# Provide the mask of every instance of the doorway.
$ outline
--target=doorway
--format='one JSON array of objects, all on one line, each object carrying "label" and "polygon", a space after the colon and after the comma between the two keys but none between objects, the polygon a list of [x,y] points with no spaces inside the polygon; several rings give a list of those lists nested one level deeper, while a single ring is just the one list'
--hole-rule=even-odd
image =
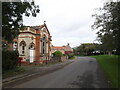
[{"label": "doorway", "polygon": [[31,43],[29,47],[30,57],[30,63],[33,63],[34,61],[34,53],[35,47],[34,43]]}]

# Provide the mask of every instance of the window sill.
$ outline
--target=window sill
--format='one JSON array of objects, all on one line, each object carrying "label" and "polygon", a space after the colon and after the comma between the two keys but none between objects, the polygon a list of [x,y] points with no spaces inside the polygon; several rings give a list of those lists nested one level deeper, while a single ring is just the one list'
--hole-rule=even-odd
[{"label": "window sill", "polygon": [[21,54],[20,56],[26,56],[22,54]]}]

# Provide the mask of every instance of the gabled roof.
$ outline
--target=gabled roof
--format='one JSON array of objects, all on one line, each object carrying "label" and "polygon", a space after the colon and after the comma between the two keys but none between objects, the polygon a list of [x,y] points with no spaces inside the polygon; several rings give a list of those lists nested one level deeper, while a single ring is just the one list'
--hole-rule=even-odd
[{"label": "gabled roof", "polygon": [[40,30],[41,29],[44,27],[45,27],[49,35],[50,35],[50,33],[48,29],[46,24],[44,22],[44,24],[40,26]]},{"label": "gabled roof", "polygon": [[36,29],[34,30],[39,30],[39,27],[41,26],[33,26],[30,28]]},{"label": "gabled roof", "polygon": [[[49,30],[48,30],[47,25],[44,23],[43,25],[39,25],[39,26],[25,26],[25,28],[29,27],[30,28],[34,30],[40,30],[45,27],[45,26],[46,30],[50,36],[50,33]],[[23,31],[20,32],[27,32],[23,30]],[[31,31],[29,31],[30,33]],[[27,31],[28,32],[28,31]],[[35,33],[35,32],[34,32]]]},{"label": "gabled roof", "polygon": [[51,48],[58,49],[56,48],[60,49],[64,49],[66,47],[56,46]]},{"label": "gabled roof", "polygon": [[49,35],[50,35],[50,33],[48,29],[46,24],[44,23],[43,25],[37,26],[32,26],[30,27],[36,30],[40,30],[45,27]]}]

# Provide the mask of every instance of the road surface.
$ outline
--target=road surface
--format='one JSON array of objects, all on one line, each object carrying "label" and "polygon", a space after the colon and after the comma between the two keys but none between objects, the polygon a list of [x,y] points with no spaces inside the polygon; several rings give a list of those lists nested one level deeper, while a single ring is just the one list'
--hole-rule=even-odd
[{"label": "road surface", "polygon": [[110,86],[103,73],[100,68],[99,64],[97,62],[94,58],[84,57],[77,57],[77,58],[74,62],[59,70],[45,75],[43,76],[38,77],[31,80],[27,82],[22,82],[24,83],[15,86],[12,88],[109,88]]}]

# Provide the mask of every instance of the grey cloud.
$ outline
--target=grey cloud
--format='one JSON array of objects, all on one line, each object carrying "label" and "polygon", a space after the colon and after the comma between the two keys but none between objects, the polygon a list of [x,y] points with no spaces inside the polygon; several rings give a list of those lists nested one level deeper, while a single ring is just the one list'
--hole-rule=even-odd
[{"label": "grey cloud", "polygon": [[94,21],[91,16],[94,12],[93,13],[93,9],[98,7],[101,6],[100,1],[102,0],[35,0],[36,4],[39,4],[40,6],[40,10],[41,10],[37,17],[32,17],[28,18],[24,17],[24,21],[23,19],[25,25],[39,25],[43,24],[43,21],[46,20],[46,23],[50,32],[52,36],[52,41],[53,45],[64,45],[68,43],[70,43],[72,47],[79,45],[81,44],[79,43],[89,42],[93,42],[96,38],[96,32],[92,32],[91,25],[92,25]]}]

